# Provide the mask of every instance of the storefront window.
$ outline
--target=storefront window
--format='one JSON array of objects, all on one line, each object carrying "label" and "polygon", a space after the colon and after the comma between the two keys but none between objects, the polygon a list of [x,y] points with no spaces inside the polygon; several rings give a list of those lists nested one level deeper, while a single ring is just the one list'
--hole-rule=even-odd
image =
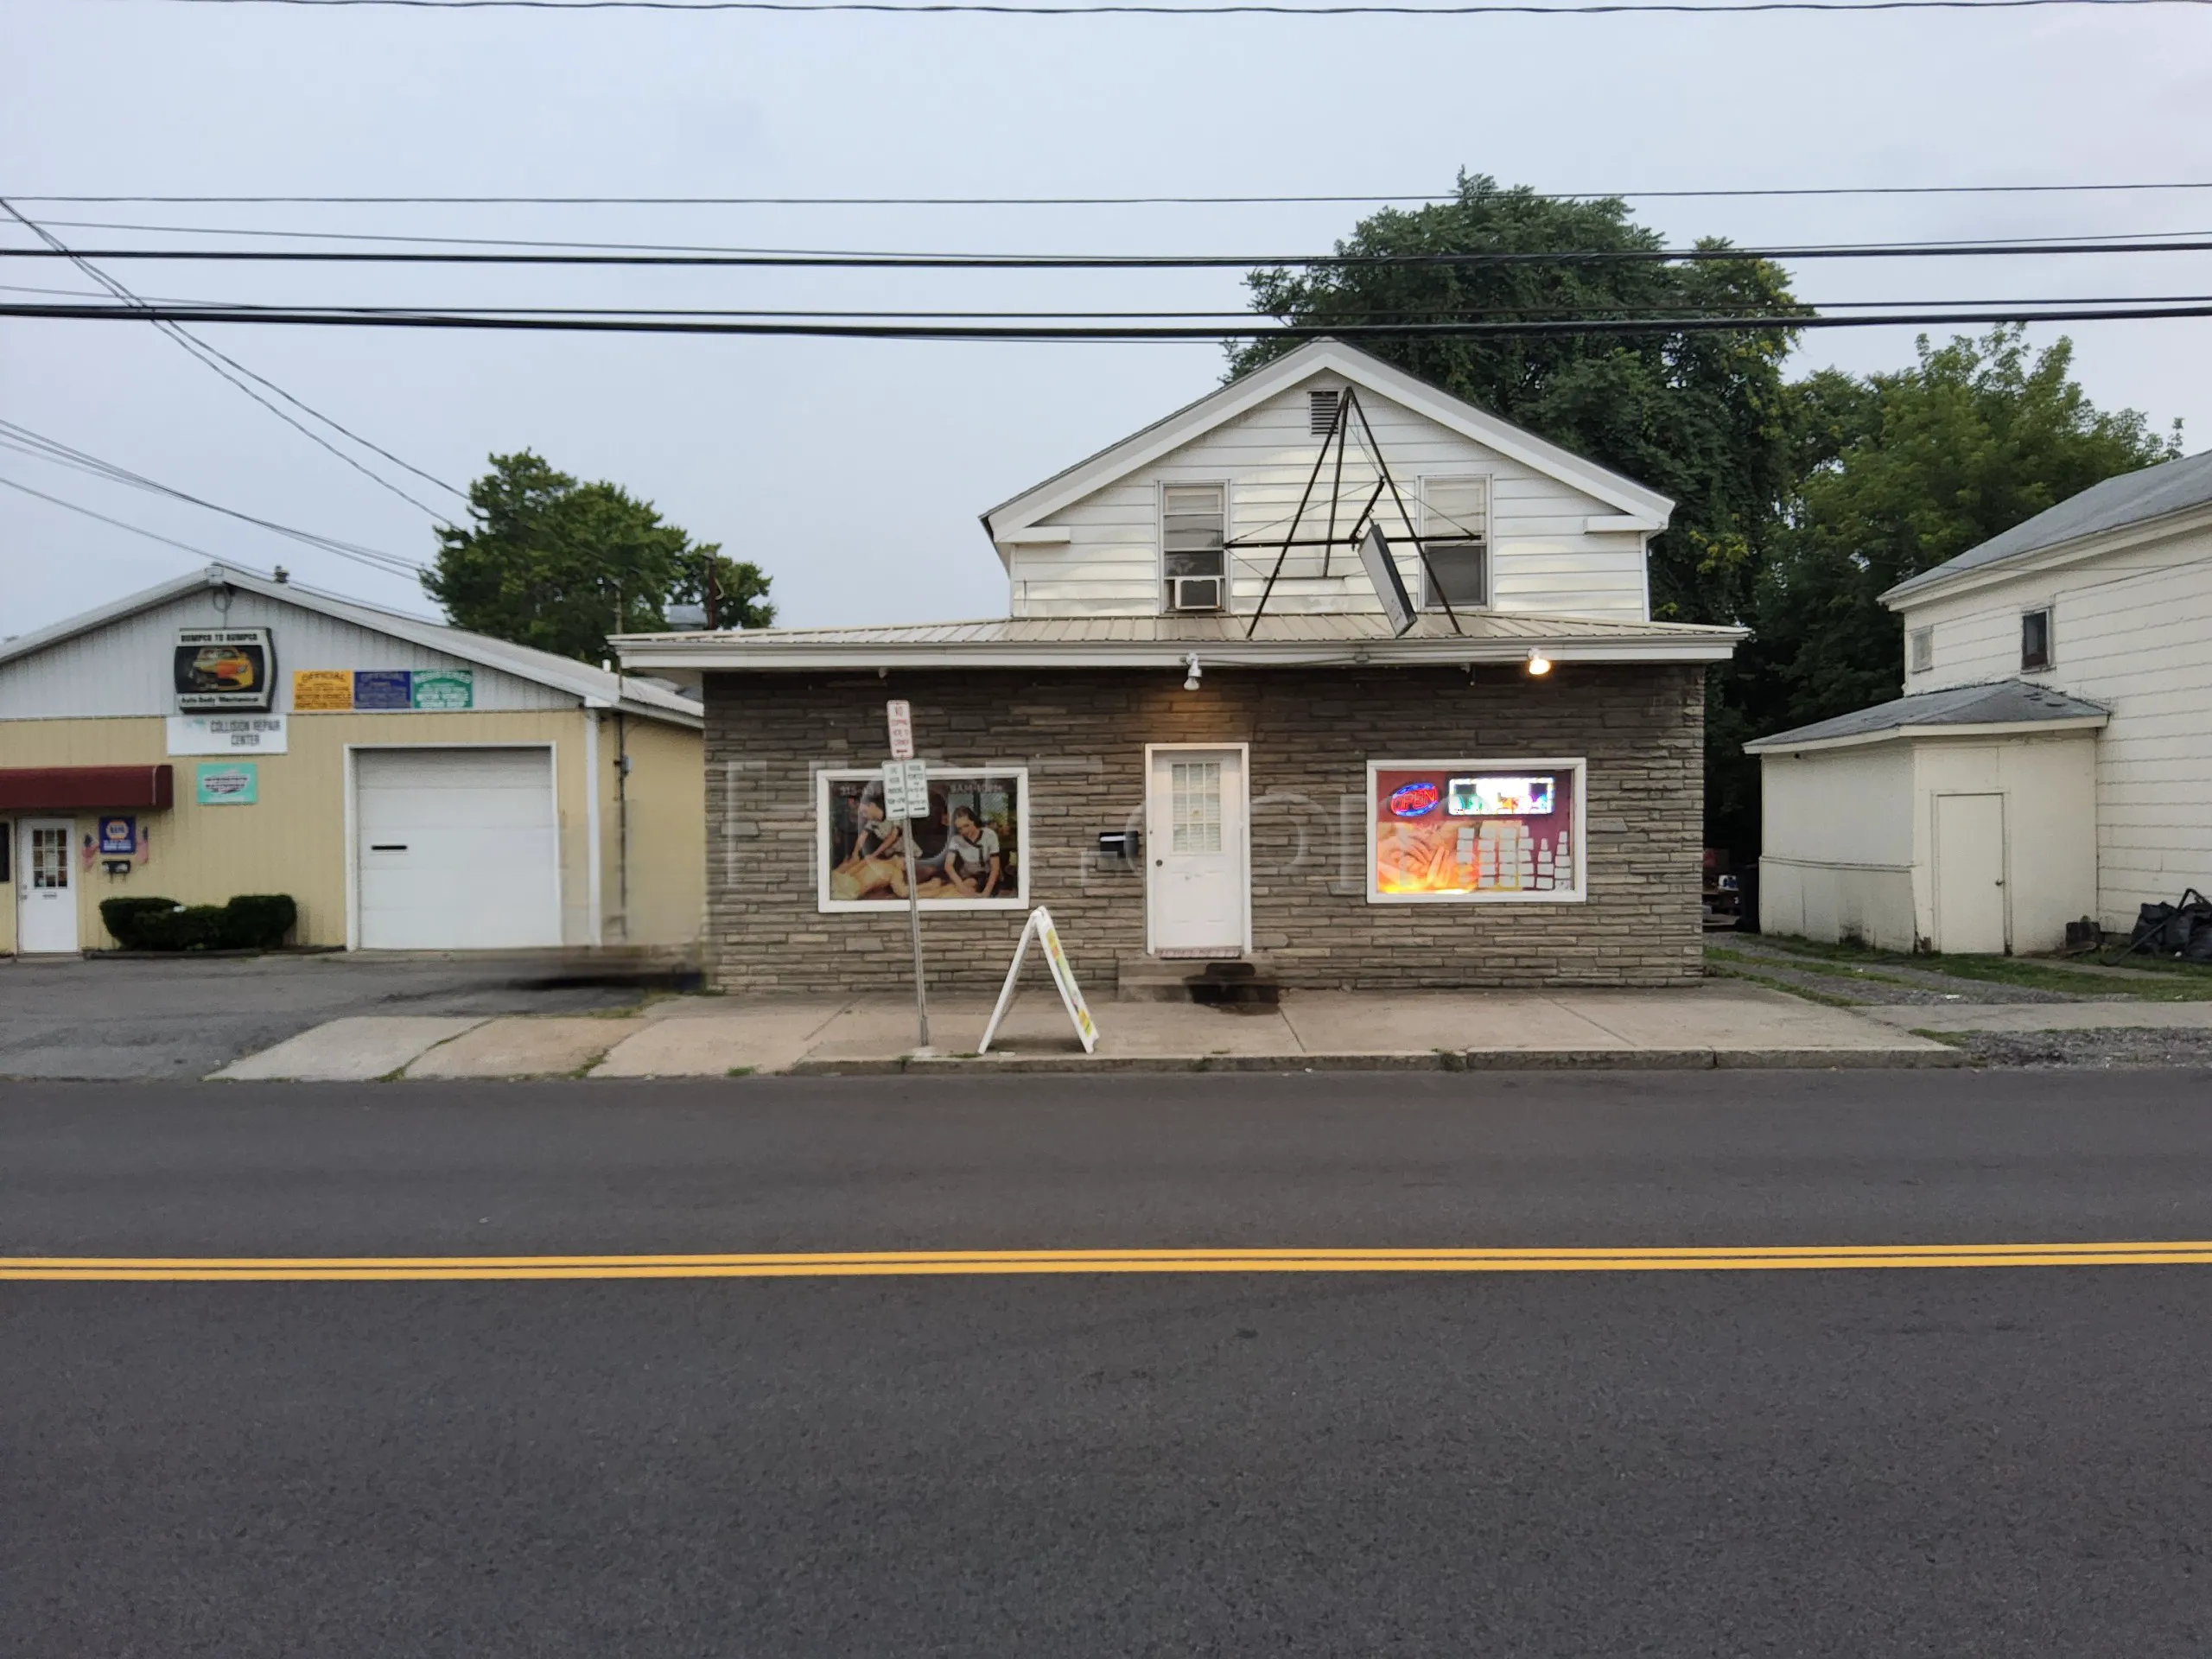
[{"label": "storefront window", "polygon": [[939,909],[1020,909],[1027,905],[1027,800],[1026,768],[938,768],[929,774],[928,815],[900,823],[886,820],[882,775],[878,770],[830,771],[817,774],[818,909],[830,913],[903,909],[908,899],[903,836],[912,835],[916,861],[916,891],[924,907]]},{"label": "storefront window", "polygon": [[1572,902],[1584,898],[1583,763],[1580,760],[1370,761],[1369,896],[1370,902]]}]

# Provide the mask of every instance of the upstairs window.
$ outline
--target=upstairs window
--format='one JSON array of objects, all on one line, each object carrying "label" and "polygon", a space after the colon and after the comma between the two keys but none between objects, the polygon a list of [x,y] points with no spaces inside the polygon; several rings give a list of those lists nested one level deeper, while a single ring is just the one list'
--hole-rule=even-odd
[{"label": "upstairs window", "polygon": [[1479,608],[1489,605],[1488,529],[1489,479],[1483,477],[1423,479],[1422,485],[1423,606],[1440,609],[1446,598],[1454,608]]},{"label": "upstairs window", "polygon": [[1908,640],[1908,671],[1915,674],[1929,672],[1934,666],[1933,634],[1932,626],[1910,631]]},{"label": "upstairs window", "polygon": [[1218,610],[1224,607],[1226,585],[1225,538],[1227,489],[1225,484],[1168,486],[1163,490],[1162,570],[1168,610]]},{"label": "upstairs window", "polygon": [[2022,617],[2021,644],[2021,667],[2024,672],[2051,668],[2053,660],[2051,613],[2048,607],[2024,613]]}]

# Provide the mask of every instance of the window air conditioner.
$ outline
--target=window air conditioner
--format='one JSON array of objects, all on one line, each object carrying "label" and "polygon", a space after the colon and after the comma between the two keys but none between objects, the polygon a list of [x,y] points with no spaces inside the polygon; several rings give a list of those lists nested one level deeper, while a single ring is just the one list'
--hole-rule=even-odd
[{"label": "window air conditioner", "polygon": [[1176,577],[1170,580],[1173,609],[1178,612],[1194,611],[1219,611],[1222,607],[1223,577],[1218,576]]}]

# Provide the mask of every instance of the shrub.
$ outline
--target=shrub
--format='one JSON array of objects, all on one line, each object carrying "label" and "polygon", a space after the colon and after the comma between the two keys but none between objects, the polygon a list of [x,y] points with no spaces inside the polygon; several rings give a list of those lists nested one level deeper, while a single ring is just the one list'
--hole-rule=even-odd
[{"label": "shrub", "polygon": [[280,946],[297,920],[297,907],[293,897],[284,894],[252,894],[233,896],[224,908],[227,944],[230,948],[270,949]]},{"label": "shrub", "polygon": [[167,898],[129,897],[104,899],[99,908],[107,930],[124,949],[183,951],[230,949],[270,949],[281,944],[296,920],[296,903],[289,894],[236,895],[226,906],[184,906]]},{"label": "shrub", "polygon": [[108,931],[125,948],[150,948],[142,943],[141,924],[143,918],[179,909],[177,902],[169,898],[124,896],[103,899],[99,906],[102,919]]}]

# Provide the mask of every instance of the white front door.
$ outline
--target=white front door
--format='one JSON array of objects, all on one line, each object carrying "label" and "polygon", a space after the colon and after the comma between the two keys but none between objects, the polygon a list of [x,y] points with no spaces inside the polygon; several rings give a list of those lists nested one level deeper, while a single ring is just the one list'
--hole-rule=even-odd
[{"label": "white front door", "polygon": [[556,817],[552,797],[552,754],[545,748],[454,748],[365,749],[355,753],[359,944],[365,949],[473,949],[555,945],[561,942]]},{"label": "white front door", "polygon": [[1239,749],[1169,749],[1154,750],[1147,792],[1148,895],[1152,951],[1160,956],[1238,957],[1245,949],[1248,891],[1244,756]]},{"label": "white front door", "polygon": [[77,901],[72,861],[73,822],[66,819],[26,819],[20,823],[16,855],[17,884],[17,950],[23,954],[78,951]]},{"label": "white front door", "polygon": [[1942,953],[2002,954],[2007,949],[2004,798],[1999,793],[1942,795],[1936,798],[1936,949]]}]

